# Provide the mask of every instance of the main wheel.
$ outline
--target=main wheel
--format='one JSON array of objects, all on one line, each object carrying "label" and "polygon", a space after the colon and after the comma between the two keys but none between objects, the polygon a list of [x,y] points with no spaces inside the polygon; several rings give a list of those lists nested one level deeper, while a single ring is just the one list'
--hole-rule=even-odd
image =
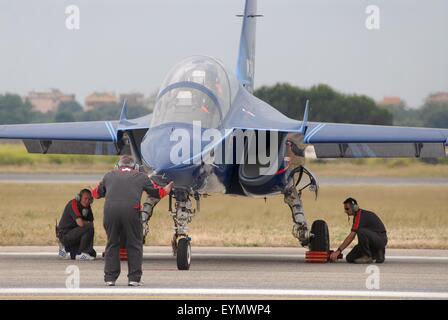
[{"label": "main wheel", "polygon": [[191,249],[190,240],[186,238],[182,238],[178,241],[177,254],[177,264],[178,270],[189,270],[191,262]]},{"label": "main wheel", "polygon": [[309,247],[309,251],[318,251],[329,252],[330,248],[329,232],[327,223],[322,220],[317,220],[313,222],[311,229],[311,237]]}]

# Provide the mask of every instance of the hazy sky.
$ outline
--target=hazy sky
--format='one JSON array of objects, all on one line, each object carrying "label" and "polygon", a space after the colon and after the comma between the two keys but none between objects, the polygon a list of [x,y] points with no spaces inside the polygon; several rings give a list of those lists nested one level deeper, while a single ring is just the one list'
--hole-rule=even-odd
[{"label": "hazy sky", "polygon": [[[79,1],[43,0],[35,1],[13,0],[0,0],[0,93],[9,92],[24,94],[31,90],[47,90],[53,87],[75,94],[81,103],[89,92],[106,90],[119,92],[138,91],[148,94],[158,89],[165,75],[171,67],[184,57],[195,54],[204,54],[218,58],[234,71],[242,21],[234,15],[243,12],[244,0],[153,0],[149,1],[125,0],[106,1],[92,0]],[[365,94],[379,100],[386,95],[400,96],[411,106],[418,106],[429,93],[448,89],[448,1],[443,0],[258,0],[258,11],[265,17],[258,19],[255,79],[255,87],[283,82],[305,87],[324,82],[345,93]],[[65,25],[65,7],[72,3],[80,8],[80,31],[69,31]],[[365,27],[366,7],[371,4],[380,7],[380,30],[369,30]]]}]

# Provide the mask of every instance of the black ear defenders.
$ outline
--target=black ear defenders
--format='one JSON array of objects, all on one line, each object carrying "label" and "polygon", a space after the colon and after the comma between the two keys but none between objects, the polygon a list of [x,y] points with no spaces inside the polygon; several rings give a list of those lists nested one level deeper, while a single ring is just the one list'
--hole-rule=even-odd
[{"label": "black ear defenders", "polygon": [[[353,214],[353,215],[357,215],[356,214],[359,210],[360,209],[358,204],[356,200],[353,198],[349,197],[342,203],[349,205]],[[347,213],[348,215],[348,212]]]},{"label": "black ear defenders", "polygon": [[79,193],[75,195],[75,200],[78,202],[82,201],[81,200],[81,195],[84,193],[88,193],[89,195],[89,205],[91,205],[93,203],[94,199],[92,195],[91,194],[90,190],[86,189],[82,189]]},{"label": "black ear defenders", "polygon": [[359,210],[359,207],[357,203],[353,200],[352,199],[351,204],[352,210],[354,214]]},{"label": "black ear defenders", "polygon": [[[354,218],[359,209],[359,205],[358,205],[356,200],[352,198],[349,198],[344,201],[344,204],[349,204],[352,210],[352,215]],[[350,216],[346,211],[347,215],[348,223],[350,222]]]}]

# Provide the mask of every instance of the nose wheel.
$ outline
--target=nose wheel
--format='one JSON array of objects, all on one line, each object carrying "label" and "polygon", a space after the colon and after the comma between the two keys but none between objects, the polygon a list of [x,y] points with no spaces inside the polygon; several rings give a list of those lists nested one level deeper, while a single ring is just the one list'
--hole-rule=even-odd
[{"label": "nose wheel", "polygon": [[178,240],[177,249],[177,254],[176,256],[177,260],[177,264],[178,270],[189,270],[191,262],[191,249],[190,238],[182,238]]}]

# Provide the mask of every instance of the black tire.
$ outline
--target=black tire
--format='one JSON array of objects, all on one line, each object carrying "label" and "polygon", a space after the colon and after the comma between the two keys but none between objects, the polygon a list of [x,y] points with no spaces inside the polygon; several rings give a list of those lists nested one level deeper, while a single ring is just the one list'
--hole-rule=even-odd
[{"label": "black tire", "polygon": [[322,220],[317,220],[313,222],[311,229],[311,238],[309,246],[310,251],[320,251],[329,252],[330,248],[329,232],[327,223]]},{"label": "black tire", "polygon": [[191,262],[191,247],[190,242],[187,238],[183,238],[178,241],[177,254],[177,264],[178,270],[189,270]]}]

